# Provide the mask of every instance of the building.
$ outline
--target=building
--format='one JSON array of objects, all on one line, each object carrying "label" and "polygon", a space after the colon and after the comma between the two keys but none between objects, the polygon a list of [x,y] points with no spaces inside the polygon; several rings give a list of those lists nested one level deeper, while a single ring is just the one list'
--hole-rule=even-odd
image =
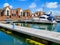
[{"label": "building", "polygon": [[[0,9],[0,20],[4,20],[8,19],[12,20],[19,19],[23,19],[25,17],[26,18],[32,16],[31,15],[30,10],[24,10],[24,11],[20,8],[15,9],[11,9],[8,5],[7,7],[5,7],[2,9]],[[27,16],[28,17],[26,17],[26,16]]]},{"label": "building", "polygon": [[0,9],[0,21],[3,20],[9,19],[10,20],[20,20],[31,19],[33,17],[38,17],[42,15],[43,14],[45,13],[41,11],[37,12],[35,12],[32,16],[32,13],[29,9],[25,10],[20,9],[22,8],[12,9],[8,6],[7,6],[2,9]]},{"label": "building", "polygon": [[34,17],[40,17],[40,16],[45,14],[45,12],[39,11],[34,13]]},{"label": "building", "polygon": [[30,10],[28,9],[23,11],[23,15],[26,19],[30,19],[31,18],[31,14],[32,14]]}]

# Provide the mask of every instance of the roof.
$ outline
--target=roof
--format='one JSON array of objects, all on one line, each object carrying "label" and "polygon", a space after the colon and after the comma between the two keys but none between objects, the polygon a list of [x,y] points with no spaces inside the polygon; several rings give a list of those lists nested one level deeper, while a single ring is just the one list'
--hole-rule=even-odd
[{"label": "roof", "polygon": [[25,12],[32,12],[28,9],[26,10],[23,11]]}]

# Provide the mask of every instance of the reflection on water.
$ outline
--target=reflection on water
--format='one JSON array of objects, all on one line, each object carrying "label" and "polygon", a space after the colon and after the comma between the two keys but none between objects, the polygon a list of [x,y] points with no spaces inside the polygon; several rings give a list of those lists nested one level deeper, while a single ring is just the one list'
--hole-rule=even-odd
[{"label": "reflection on water", "polygon": [[56,28],[55,26],[55,31],[58,32],[60,32],[60,23],[57,23]]},{"label": "reflection on water", "polygon": [[46,30],[53,31],[55,29],[56,25],[56,24],[51,25],[45,24],[33,24],[23,23],[19,23],[20,27],[21,26],[27,27],[34,28],[42,30]]},{"label": "reflection on water", "polygon": [[[14,38],[14,36],[12,36],[8,35],[3,32],[0,31],[0,45],[26,45],[26,43],[24,43],[24,38],[20,37],[19,36],[19,40],[18,38]],[[15,36],[17,37],[16,34]],[[13,34],[12,33],[12,35],[13,35]]]},{"label": "reflection on water", "polygon": [[24,23],[15,23],[21,26],[32,28],[34,28],[42,30],[46,30],[53,31],[60,32],[60,23],[52,24],[54,25],[50,24],[52,25],[46,24],[36,24]]},{"label": "reflection on water", "polygon": [[[12,33],[7,33],[7,31],[0,31],[0,45],[35,45],[36,44],[37,45],[37,44],[40,45],[41,44],[41,45],[48,44],[48,41],[46,41],[46,43],[43,44],[43,43],[41,43],[37,41],[32,40],[36,38],[19,33],[15,32],[13,33],[11,30],[10,32],[12,32]],[[39,40],[39,41],[42,41],[42,40]],[[38,38],[36,39],[37,40]],[[33,38],[31,39],[31,38]],[[0,29],[1,30],[1,29]],[[15,33],[16,33],[16,34]],[[44,41],[43,41],[44,42]]]}]

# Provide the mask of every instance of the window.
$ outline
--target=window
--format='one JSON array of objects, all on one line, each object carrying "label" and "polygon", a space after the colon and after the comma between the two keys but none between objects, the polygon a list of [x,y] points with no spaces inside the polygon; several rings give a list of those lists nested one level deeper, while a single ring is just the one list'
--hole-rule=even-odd
[{"label": "window", "polygon": [[16,14],[12,14],[12,16],[16,16]]},{"label": "window", "polygon": [[21,17],[23,14],[23,12],[20,12]]},{"label": "window", "polygon": [[29,15],[28,11],[27,13],[27,17]]},{"label": "window", "polygon": [[46,18],[44,17],[39,17],[44,19]]},{"label": "window", "polygon": [[7,10],[7,16],[9,16],[9,10]]},{"label": "window", "polygon": [[23,16],[25,16],[25,12],[23,12]]}]

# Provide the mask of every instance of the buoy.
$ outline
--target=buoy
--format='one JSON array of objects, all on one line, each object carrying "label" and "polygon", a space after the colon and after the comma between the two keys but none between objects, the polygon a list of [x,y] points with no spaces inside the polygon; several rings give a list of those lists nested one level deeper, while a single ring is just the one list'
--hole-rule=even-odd
[{"label": "buoy", "polygon": [[35,45],[46,45],[39,42],[26,38],[26,42],[27,42],[32,45],[34,44]]},{"label": "buoy", "polygon": [[7,34],[11,34],[13,32],[9,31],[6,31]]}]

